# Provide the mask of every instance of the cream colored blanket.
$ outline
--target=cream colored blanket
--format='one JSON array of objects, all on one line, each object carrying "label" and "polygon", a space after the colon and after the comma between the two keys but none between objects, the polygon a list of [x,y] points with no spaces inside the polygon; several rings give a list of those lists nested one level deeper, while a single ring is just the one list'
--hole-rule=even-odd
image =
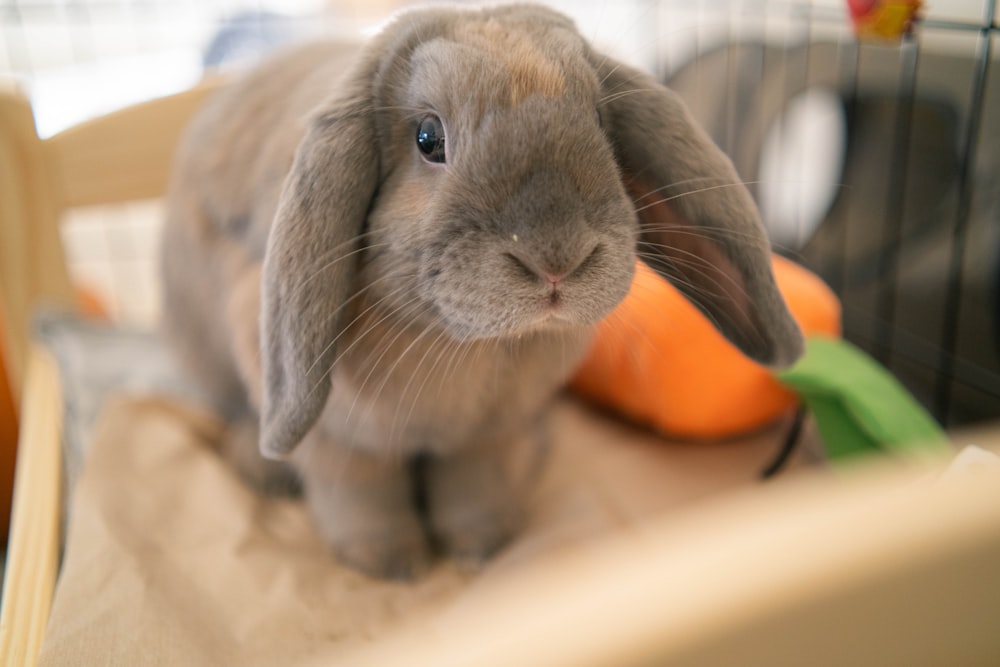
[{"label": "cream colored blanket", "polygon": [[485,588],[542,557],[572,556],[610,536],[641,538],[644,522],[740,487],[760,484],[759,473],[775,454],[787,424],[739,441],[699,445],[675,443],[599,416],[567,398],[558,402],[552,416],[556,441],[534,494],[529,522],[519,538],[478,574],[464,573],[443,562],[426,578],[411,584],[376,582],[336,565],[316,535],[300,501],[255,496],[212,450],[221,424],[191,407],[156,399],[113,401],[103,413],[73,497],[65,556],[41,657],[41,665],[146,665],[223,666],[334,664],[358,645],[374,642],[411,620],[458,614]]}]

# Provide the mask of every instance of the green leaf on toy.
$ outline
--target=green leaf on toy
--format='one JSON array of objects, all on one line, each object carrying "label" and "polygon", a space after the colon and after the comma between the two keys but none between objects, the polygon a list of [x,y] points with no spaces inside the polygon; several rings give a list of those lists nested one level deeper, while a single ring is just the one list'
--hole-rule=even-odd
[{"label": "green leaf on toy", "polygon": [[882,452],[914,458],[930,451],[944,451],[948,446],[946,436],[935,421],[896,379],[878,363],[861,350],[843,340],[814,337],[807,340],[806,353],[794,367],[777,374],[778,379],[798,393],[815,418],[827,455],[833,460],[839,460],[865,453]]}]

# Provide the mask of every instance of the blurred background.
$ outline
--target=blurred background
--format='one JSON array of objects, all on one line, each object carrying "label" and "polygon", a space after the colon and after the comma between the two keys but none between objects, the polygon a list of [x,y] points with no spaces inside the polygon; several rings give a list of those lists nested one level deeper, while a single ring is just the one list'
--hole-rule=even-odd
[{"label": "blurred background", "polygon": [[[843,299],[845,335],[884,362],[947,427],[1000,417],[1000,82],[997,66],[998,38],[995,0],[939,0],[925,7],[924,20],[912,36],[891,43],[858,42],[852,29],[846,0],[712,0],[596,2],[547,2],[573,16],[582,32],[605,51],[648,70],[679,91],[734,162],[759,202],[775,248],[819,273]],[[86,119],[133,103],[190,88],[211,70],[237,70],[292,42],[326,36],[361,40],[408,3],[389,0],[259,0],[0,0],[0,78],[20,88],[33,104],[39,136],[48,137]],[[96,292],[117,322],[147,327],[157,319],[156,248],[160,218],[158,201],[74,211],[62,227],[73,277]]]}]

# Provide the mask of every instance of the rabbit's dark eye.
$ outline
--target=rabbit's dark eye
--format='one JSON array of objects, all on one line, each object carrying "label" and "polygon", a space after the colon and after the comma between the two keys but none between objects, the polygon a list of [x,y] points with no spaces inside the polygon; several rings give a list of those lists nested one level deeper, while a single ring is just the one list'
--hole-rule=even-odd
[{"label": "rabbit's dark eye", "polygon": [[437,163],[442,163],[446,162],[445,145],[445,134],[443,126],[439,118],[434,115],[428,115],[422,119],[417,129],[416,140],[417,146],[426,160]]}]

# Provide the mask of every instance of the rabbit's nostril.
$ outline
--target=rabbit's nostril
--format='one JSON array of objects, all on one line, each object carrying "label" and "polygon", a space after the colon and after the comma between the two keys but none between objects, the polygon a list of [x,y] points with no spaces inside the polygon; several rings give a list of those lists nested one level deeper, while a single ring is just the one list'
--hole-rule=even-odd
[{"label": "rabbit's nostril", "polygon": [[520,271],[523,277],[530,280],[535,280],[539,278],[539,274],[529,262],[514,254],[507,251],[504,255],[516,269]]},{"label": "rabbit's nostril", "polygon": [[569,272],[554,268],[552,262],[539,261],[526,257],[507,252],[505,255],[521,274],[525,278],[533,282],[539,281],[548,285],[556,286],[565,279]]},{"label": "rabbit's nostril", "polygon": [[604,250],[603,244],[597,243],[584,255],[582,260],[576,265],[571,274],[579,274],[584,272],[591,268],[600,261],[600,257]]},{"label": "rabbit's nostril", "polygon": [[574,260],[568,263],[569,268],[561,272],[552,274],[556,279],[555,283],[571,277],[578,277],[585,273],[597,262],[602,250],[601,244],[595,244],[594,246],[578,254]]}]

